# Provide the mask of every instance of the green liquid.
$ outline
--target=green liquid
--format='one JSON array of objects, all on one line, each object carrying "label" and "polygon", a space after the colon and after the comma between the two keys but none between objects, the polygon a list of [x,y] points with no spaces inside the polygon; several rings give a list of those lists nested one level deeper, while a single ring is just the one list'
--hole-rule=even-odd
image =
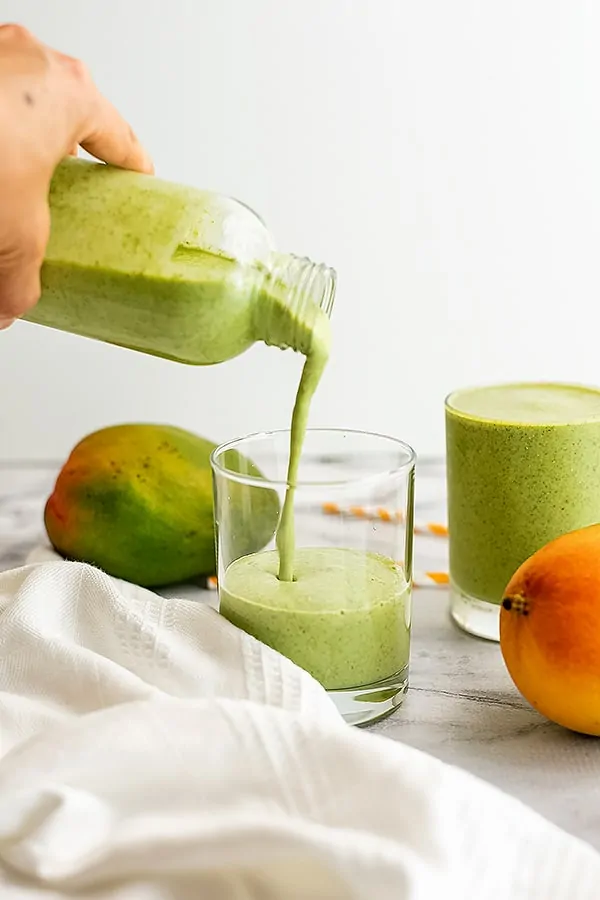
[{"label": "green liquid", "polygon": [[446,415],[448,500],[450,540],[450,568],[453,585],[466,595],[500,604],[506,585],[518,567],[536,551],[559,535],[600,521],[600,391],[577,386],[546,384],[519,384],[456,392],[450,397]]},{"label": "green liquid", "polygon": [[358,550],[331,548],[297,548],[295,563],[295,582],[283,582],[278,577],[279,560],[277,551],[267,551],[240,558],[230,565],[220,588],[220,611],[227,619],[292,660],[311,674],[328,689],[349,688],[378,682],[402,670],[408,662],[409,638],[410,592],[402,571],[390,560],[379,555]]},{"label": "green liquid", "polygon": [[[51,233],[41,273],[42,295],[39,303],[25,316],[29,321],[184,363],[209,366],[238,356],[259,340],[305,352],[309,348],[313,309],[304,309],[305,319],[293,315],[288,308],[290,289],[286,282],[290,257],[272,252],[268,232],[251,211],[230,198],[83,160],[66,160],[58,166],[50,186]],[[269,258],[269,268],[260,261]]]},{"label": "green liquid", "polygon": [[296,548],[294,522],[294,503],[300,462],[311,401],[317,388],[329,357],[330,335],[329,319],[322,313],[316,317],[292,416],[286,496],[276,537],[277,550],[258,553],[237,559],[227,568],[220,590],[220,611],[230,621],[297,663],[328,689],[342,689],[374,684],[401,672],[408,664],[409,644],[410,592],[402,570],[388,558],[358,550],[334,548]]},{"label": "green liquid", "polygon": [[344,689],[374,684],[400,672],[409,664],[410,592],[403,572],[393,561],[380,555],[352,549],[295,547],[294,504],[300,462],[311,401],[317,388],[329,357],[330,327],[328,318],[320,312],[315,321],[292,416],[286,496],[276,537],[277,550],[248,555],[235,560],[227,569],[220,587],[220,612],[231,622],[291,659],[329,689]]},{"label": "green liquid", "polygon": [[320,381],[329,357],[330,341],[329,319],[322,313],[317,317],[313,331],[311,348],[305,362],[292,416],[290,444],[290,454],[287,477],[288,487],[276,540],[280,560],[278,576],[280,580],[290,582],[294,577],[295,532],[294,523],[294,512],[293,507],[303,443],[305,437],[311,401]]}]

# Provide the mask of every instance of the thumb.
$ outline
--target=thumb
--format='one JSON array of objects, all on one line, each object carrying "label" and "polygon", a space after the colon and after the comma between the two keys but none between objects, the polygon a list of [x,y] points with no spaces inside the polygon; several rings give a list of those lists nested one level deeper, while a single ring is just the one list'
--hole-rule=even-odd
[{"label": "thumb", "polygon": [[109,164],[147,174],[154,174],[154,167],[152,161],[131,127],[112,104],[101,94],[90,79],[86,84],[86,90],[83,101],[86,112],[83,123],[77,138],[79,143],[87,152]]}]

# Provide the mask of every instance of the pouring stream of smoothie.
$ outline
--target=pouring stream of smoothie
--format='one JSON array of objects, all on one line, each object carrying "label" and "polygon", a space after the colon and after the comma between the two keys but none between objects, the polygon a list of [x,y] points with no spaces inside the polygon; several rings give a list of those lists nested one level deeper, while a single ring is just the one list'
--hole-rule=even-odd
[{"label": "pouring stream of smoothie", "polygon": [[306,357],[292,416],[286,496],[276,537],[276,544],[279,555],[278,580],[290,582],[294,580],[295,537],[294,516],[294,501],[302,449],[306,431],[311,402],[320,381],[329,357],[330,347],[330,325],[328,317],[319,310],[314,325],[311,345]]}]

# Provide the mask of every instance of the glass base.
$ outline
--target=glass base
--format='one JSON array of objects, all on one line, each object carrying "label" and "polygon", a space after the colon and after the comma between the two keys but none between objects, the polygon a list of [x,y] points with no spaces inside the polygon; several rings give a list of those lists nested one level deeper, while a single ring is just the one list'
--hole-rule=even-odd
[{"label": "glass base", "polygon": [[467,594],[460,590],[455,584],[451,583],[450,598],[450,610],[452,618],[461,629],[472,635],[492,641],[500,642],[499,625],[500,605],[481,600]]},{"label": "glass base", "polygon": [[326,691],[347,724],[357,726],[364,726],[372,724],[389,715],[401,706],[403,699],[408,687],[408,665],[387,679],[369,685],[365,685],[354,688],[330,690]]}]

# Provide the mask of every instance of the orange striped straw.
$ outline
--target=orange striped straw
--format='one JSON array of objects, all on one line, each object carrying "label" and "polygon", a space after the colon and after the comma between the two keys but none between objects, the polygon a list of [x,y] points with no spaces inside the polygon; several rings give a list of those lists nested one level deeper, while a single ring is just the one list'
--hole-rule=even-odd
[{"label": "orange striped straw", "polygon": [[444,587],[449,584],[449,575],[445,572],[425,572],[422,577],[418,579],[419,583],[415,586],[433,586]]},{"label": "orange striped straw", "polygon": [[[401,523],[405,521],[404,513],[400,511],[392,511],[381,507],[371,508],[360,506],[351,506],[344,508],[333,502],[329,502],[322,505],[323,514],[341,517],[345,516],[373,521],[374,520],[391,523]],[[422,535],[427,535],[446,538],[448,534],[448,529],[446,525],[439,523],[416,523],[414,527],[415,534]]]},{"label": "orange striped straw", "polygon": [[[357,505],[344,508],[332,502],[322,504],[322,512],[327,515],[343,517],[344,516],[371,521],[379,521],[391,523],[401,523],[405,521],[405,515],[400,511],[392,511],[382,507],[372,508]],[[449,585],[449,576],[447,572],[439,571],[422,571],[414,574],[413,583],[413,588],[443,588]],[[416,523],[414,527],[414,534],[444,538],[448,538],[448,529],[445,524],[435,523]],[[206,582],[208,590],[216,590],[218,585],[216,576],[210,576]]]}]

